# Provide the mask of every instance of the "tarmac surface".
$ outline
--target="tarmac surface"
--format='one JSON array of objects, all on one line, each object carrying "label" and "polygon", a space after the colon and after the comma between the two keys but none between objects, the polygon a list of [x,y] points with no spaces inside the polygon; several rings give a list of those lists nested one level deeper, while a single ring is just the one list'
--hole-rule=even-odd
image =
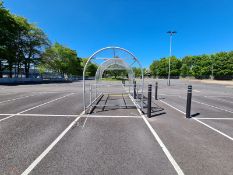
[{"label": "tarmac surface", "polygon": [[[7,86],[0,86],[0,174],[6,175],[21,174],[127,174],[180,174],[191,174],[195,175],[204,174],[208,175],[217,174],[233,174],[233,89],[227,86],[180,80],[171,80],[171,86],[167,86],[166,80],[157,80],[159,85],[159,100],[153,100],[152,117],[148,118],[138,110],[133,99],[127,95],[111,95],[103,97],[92,114],[83,114],[82,82],[63,84],[50,84]],[[193,88],[192,109],[192,119],[185,119],[187,88],[187,84],[192,84]],[[153,86],[156,80],[147,79],[145,83],[144,94],[147,99],[147,86],[150,82]]]}]

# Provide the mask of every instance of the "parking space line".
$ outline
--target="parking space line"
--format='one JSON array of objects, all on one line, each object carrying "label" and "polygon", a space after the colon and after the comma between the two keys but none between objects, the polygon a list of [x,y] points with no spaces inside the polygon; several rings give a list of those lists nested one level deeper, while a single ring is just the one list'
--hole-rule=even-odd
[{"label": "parking space line", "polygon": [[212,98],[207,96],[203,96],[206,98],[215,100],[224,102],[231,103],[233,104],[233,102],[231,101],[226,100],[217,98]]},{"label": "parking space line", "polygon": [[207,95],[209,96],[205,96],[208,97],[219,98],[223,98],[221,97],[226,98],[233,98],[233,97],[228,96],[224,95],[226,96],[217,96]]},{"label": "parking space line", "polygon": [[159,95],[166,96],[178,96],[180,95],[172,94],[162,94],[162,93]]},{"label": "parking space line", "polygon": [[[193,102],[204,105],[209,106],[209,107],[217,109],[223,111],[231,113],[233,113],[233,111],[225,109],[223,109],[223,107],[214,106],[209,104],[194,100],[191,101]],[[178,96],[179,98],[184,99],[186,99],[180,96]]]},{"label": "parking space line", "polygon": [[59,136],[42,152],[30,165],[21,175],[28,175],[40,162],[53,148],[65,135],[77,122],[85,112],[84,110],[80,115],[80,116],[75,119]]},{"label": "parking space line", "polygon": [[186,113],[173,106],[162,100],[158,100],[170,107],[176,110],[185,115]]},{"label": "parking space line", "polygon": [[201,91],[195,90],[192,91],[199,93]]},{"label": "parking space line", "polygon": [[213,130],[227,138],[233,141],[233,138],[222,132],[217,129],[216,129],[205,123],[199,120],[200,119],[193,118],[194,120],[202,124],[203,125],[204,125],[209,128]]},{"label": "parking space line", "polygon": [[[76,123],[77,125],[78,120],[85,114],[85,110],[84,110],[66,129],[49,145],[37,158],[33,161],[21,175],[28,175],[40,162],[53,148],[65,135]],[[95,101],[98,97],[94,100]]]},{"label": "parking space line", "polygon": [[184,175],[183,171],[182,170],[173,157],[163,142],[159,136],[150,124],[146,118],[142,113],[139,108],[139,107],[136,103],[131,95],[129,95],[130,98],[137,108],[138,112],[140,113],[142,118],[143,118],[143,120],[149,129],[156,140],[162,149],[168,159],[176,171],[178,175]]},{"label": "parking space line", "polygon": [[92,115],[83,115],[82,117],[97,118],[137,118],[141,119],[140,116],[113,116],[99,115],[94,115],[90,114]]},{"label": "parking space line", "polygon": [[16,114],[11,115],[2,119],[0,119],[0,123],[1,122],[10,118],[17,116],[17,114],[21,114],[25,112],[28,112],[29,111],[37,108],[48,104],[58,100],[62,99],[71,95],[73,95],[73,93],[71,93],[69,94],[55,99],[41,104],[30,108],[20,112]]},{"label": "parking space line", "polygon": [[207,103],[200,102],[195,100],[191,100],[194,102],[208,106],[216,109],[221,110],[226,112],[233,113],[233,111],[221,108],[222,107],[219,107],[207,104]]},{"label": "parking space line", "polygon": [[8,116],[12,115],[19,116],[28,116],[43,117],[77,117],[80,115],[72,115],[74,114],[70,115],[64,115],[50,114],[0,114],[0,116]]},{"label": "parking space line", "polygon": [[[216,129],[205,123],[196,118],[190,118],[193,119],[198,122],[207,127],[218,133],[227,138],[231,140],[233,140],[233,138],[222,132],[217,129]],[[182,114],[186,114],[184,112],[169,104],[165,102],[164,104],[166,104],[176,110],[182,113]],[[160,99],[159,101],[161,101]]]},{"label": "parking space line", "polygon": [[204,120],[233,120],[233,118],[197,118],[195,119]]},{"label": "parking space line", "polygon": [[0,100],[0,104],[3,103],[10,102],[11,101],[15,101],[20,99],[29,98],[27,97],[37,96],[35,95],[37,94],[33,95],[24,96],[12,99],[1,101]]}]

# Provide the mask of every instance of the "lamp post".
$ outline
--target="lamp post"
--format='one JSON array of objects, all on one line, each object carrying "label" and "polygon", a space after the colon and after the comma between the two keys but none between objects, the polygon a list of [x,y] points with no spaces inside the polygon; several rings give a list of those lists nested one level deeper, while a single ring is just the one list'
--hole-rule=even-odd
[{"label": "lamp post", "polygon": [[168,86],[170,86],[170,65],[171,65],[170,61],[172,54],[172,36],[176,34],[178,32],[174,31],[169,31],[166,33],[170,35],[170,53],[169,62],[169,66],[168,79]]},{"label": "lamp post", "polygon": [[213,68],[214,64],[213,66],[214,62],[213,64],[214,60],[213,62],[213,56],[211,59],[212,63],[211,68],[211,80],[214,80],[214,74],[213,76],[214,73]]}]

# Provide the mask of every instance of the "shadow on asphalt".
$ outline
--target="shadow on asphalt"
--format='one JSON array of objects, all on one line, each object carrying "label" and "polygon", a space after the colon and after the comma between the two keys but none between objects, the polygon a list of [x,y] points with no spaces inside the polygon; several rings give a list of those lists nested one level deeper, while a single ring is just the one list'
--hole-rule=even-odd
[{"label": "shadow on asphalt", "polygon": [[192,114],[191,117],[195,117],[200,115],[200,113],[194,113],[196,114]]}]

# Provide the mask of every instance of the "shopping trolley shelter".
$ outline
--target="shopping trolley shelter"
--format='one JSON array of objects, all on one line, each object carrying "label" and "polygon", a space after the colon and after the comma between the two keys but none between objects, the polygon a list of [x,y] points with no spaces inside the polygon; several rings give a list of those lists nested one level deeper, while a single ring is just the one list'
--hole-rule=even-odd
[{"label": "shopping trolley shelter", "polygon": [[[83,80],[71,83],[9,86],[0,86],[0,174],[104,174],[164,174],[212,174],[233,174],[233,92],[232,87],[222,85],[206,84],[183,80],[171,80],[171,86],[167,86],[167,80],[145,79],[135,79],[132,67],[142,68],[140,62],[144,59],[139,59],[128,50],[117,47],[108,47],[95,52],[87,61],[83,74]],[[88,80],[88,66],[92,63],[99,65],[94,80]],[[109,78],[109,72],[115,72],[120,78],[116,82]],[[190,101],[187,93],[188,85],[192,85]],[[187,102],[191,102],[191,106],[187,106]],[[190,109],[190,116],[186,111]]]}]

